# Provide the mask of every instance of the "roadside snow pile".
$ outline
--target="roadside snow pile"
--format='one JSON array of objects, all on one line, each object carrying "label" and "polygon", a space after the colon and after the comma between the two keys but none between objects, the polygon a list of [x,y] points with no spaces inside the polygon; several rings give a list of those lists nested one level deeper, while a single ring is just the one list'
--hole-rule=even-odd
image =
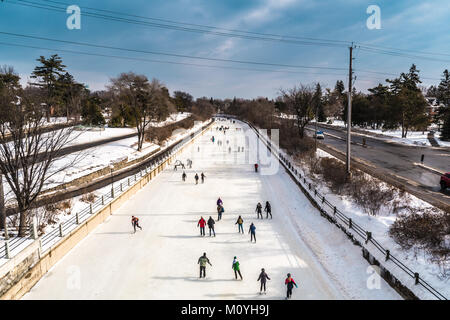
[{"label": "roadside snow pile", "polygon": [[[402,138],[402,133],[401,129],[393,130],[387,130],[366,128],[362,127],[354,126],[355,128],[379,135],[385,136],[388,141],[410,145],[416,145],[431,146],[427,136],[428,136],[428,131],[409,131],[406,138]],[[440,146],[450,147],[450,141],[444,141],[440,139],[440,133],[436,132],[434,135],[435,140],[437,141]],[[330,125],[338,127],[347,127],[343,120],[333,120]]]}]

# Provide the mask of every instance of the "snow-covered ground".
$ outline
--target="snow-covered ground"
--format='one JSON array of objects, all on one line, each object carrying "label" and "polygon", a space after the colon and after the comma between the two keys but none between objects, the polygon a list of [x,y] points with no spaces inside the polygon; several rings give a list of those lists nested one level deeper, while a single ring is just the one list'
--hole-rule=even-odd
[{"label": "snow-covered ground", "polygon": [[[137,137],[132,137],[112,142],[67,155],[55,161],[49,170],[49,174],[60,170],[60,168],[66,168],[65,170],[58,172],[50,177],[42,190],[46,190],[61,184],[69,182],[77,178],[84,176],[108,166],[112,163],[125,159],[131,161],[137,158],[144,156],[156,150],[161,147],[152,143],[144,142],[142,151],[137,151]],[[80,144],[122,136],[136,132],[136,128],[104,128],[104,130],[98,131],[74,131],[67,146]],[[173,136],[164,143],[163,148],[169,145],[175,141],[196,130],[205,123],[198,122],[193,128],[186,131],[182,130],[175,132]],[[158,124],[158,126],[167,125],[184,119],[190,115],[190,113],[175,113],[168,117],[165,121]],[[4,181],[5,199],[10,199],[14,196],[5,180]]]},{"label": "snow-covered ground", "polygon": [[[318,192],[321,194],[339,210],[359,225],[364,229],[371,232],[373,237],[385,248],[390,250],[391,254],[407,265],[412,270],[419,273],[421,278],[428,282],[434,288],[446,296],[450,296],[450,277],[447,276],[449,265],[445,264],[440,265],[431,261],[431,257],[422,250],[413,249],[409,250],[402,249],[388,233],[390,226],[394,223],[397,218],[397,214],[392,213],[390,205],[382,206],[376,216],[371,216],[362,210],[350,197],[334,194],[320,176],[316,176],[314,184]],[[420,298],[429,299],[435,298],[421,287],[412,285],[414,280],[393,264],[387,263],[386,265],[394,275],[413,290]],[[424,201],[412,195],[405,193],[402,199],[394,199],[397,201],[401,201],[400,204],[409,206],[411,208],[429,208],[436,211],[440,211]],[[366,177],[382,188],[388,188],[387,184],[366,174]],[[296,165],[296,169],[304,176],[311,177],[311,173],[300,165]],[[319,148],[317,155],[320,157],[325,157],[336,158]],[[375,248],[371,248],[371,254],[379,254],[378,259],[384,262],[384,256],[378,252]]]},{"label": "snow-covered ground", "polygon": [[[187,181],[181,182],[181,172],[168,168],[155,178],[82,241],[51,269],[24,298],[29,299],[280,299],[285,297],[284,279],[289,271],[300,287],[293,292],[293,299],[400,299],[399,295],[382,280],[374,276],[373,271],[362,257],[360,248],[351,244],[343,233],[320,216],[281,166],[273,175],[264,175],[254,172],[252,163],[248,163],[257,147],[247,144],[244,152],[237,152],[237,146],[244,146],[244,134],[242,130],[237,131],[231,123],[227,123],[230,127],[225,136],[218,130],[209,131],[187,149],[178,159],[184,161],[188,158],[193,159],[193,169],[186,169]],[[216,237],[200,237],[197,222],[200,216],[217,218],[215,201],[220,196],[224,202],[225,213],[221,221],[216,222]],[[272,204],[273,219],[257,220],[254,211],[257,202],[267,200]],[[267,295],[260,296],[257,279],[261,268],[265,268],[270,278]],[[197,261],[205,251],[213,265],[207,267],[207,279],[199,279]],[[231,266],[234,255],[240,261],[243,281],[235,280]],[[133,234],[130,222],[131,215],[138,215],[143,230]],[[250,243],[250,237],[247,233],[250,222],[255,222],[257,243]],[[205,184],[195,185],[193,177],[196,172],[206,174]],[[239,214],[243,217],[245,234],[239,234],[235,223]],[[217,143],[210,142],[213,134]],[[224,141],[221,147],[217,144],[218,140]]]}]

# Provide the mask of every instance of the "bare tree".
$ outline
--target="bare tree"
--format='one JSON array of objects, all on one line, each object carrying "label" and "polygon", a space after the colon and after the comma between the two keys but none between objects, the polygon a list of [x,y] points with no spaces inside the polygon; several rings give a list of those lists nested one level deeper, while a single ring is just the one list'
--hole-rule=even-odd
[{"label": "bare tree", "polygon": [[302,139],[304,136],[304,129],[309,122],[314,118],[314,90],[312,87],[303,85],[302,84],[298,87],[286,90],[282,89],[280,91],[284,101],[287,105],[291,112],[296,115],[296,120],[298,128],[299,135]]},{"label": "bare tree", "polygon": [[19,83],[19,78],[11,69],[7,72],[0,69],[0,169],[14,196],[19,214],[19,236],[26,236],[28,213],[47,181],[54,175],[73,165],[77,158],[64,166],[53,168],[54,162],[60,155],[60,149],[77,136],[72,134],[74,128],[67,128],[46,133],[42,129],[45,124],[46,111],[45,99],[36,94],[34,90],[22,90]]},{"label": "bare tree", "polygon": [[167,89],[157,80],[153,79],[150,83],[145,75],[138,75],[131,72],[119,74],[119,77],[111,79],[111,84],[108,89],[113,93],[116,101],[129,107],[137,129],[138,137],[138,151],[141,151],[145,136],[145,131],[151,122],[165,120],[170,113],[173,107],[170,103]]}]

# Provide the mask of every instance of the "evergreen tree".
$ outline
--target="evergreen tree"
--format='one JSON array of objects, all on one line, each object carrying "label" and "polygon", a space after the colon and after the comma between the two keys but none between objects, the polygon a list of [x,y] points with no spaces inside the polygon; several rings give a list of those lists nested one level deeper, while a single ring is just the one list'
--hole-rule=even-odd
[{"label": "evergreen tree", "polygon": [[448,107],[450,107],[450,74],[448,70],[446,68],[443,73],[443,77],[436,91],[437,91],[436,97],[440,103],[442,103]]},{"label": "evergreen tree", "polygon": [[441,132],[441,139],[446,141],[450,141],[450,111],[447,111],[445,114],[443,126]]},{"label": "evergreen tree", "polygon": [[46,91],[46,111],[47,121],[50,122],[50,115],[57,102],[58,92],[58,81],[61,76],[65,73],[65,65],[63,65],[62,60],[56,53],[47,59],[43,56],[36,60],[42,65],[36,66],[31,76],[31,78],[37,79],[37,81],[34,85],[39,87]]}]

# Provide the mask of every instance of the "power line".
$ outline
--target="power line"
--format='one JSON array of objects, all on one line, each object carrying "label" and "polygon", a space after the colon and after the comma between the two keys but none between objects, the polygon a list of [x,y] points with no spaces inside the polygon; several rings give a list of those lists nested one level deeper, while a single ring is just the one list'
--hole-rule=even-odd
[{"label": "power line", "polygon": [[[228,66],[208,65],[191,63],[171,61],[149,59],[134,57],[119,56],[113,55],[104,54],[87,52],[70,50],[64,49],[59,49],[44,47],[28,45],[14,43],[2,42],[0,40],[0,45],[11,46],[44,50],[55,52],[64,52],[73,54],[103,57],[118,59],[147,62],[156,63],[160,63],[178,65],[183,65],[199,67],[208,68],[228,69],[237,70],[249,71],[266,72],[289,73],[298,74],[311,74],[308,72],[285,70],[257,69],[253,68],[241,68]],[[325,73],[315,72],[313,74],[317,74],[336,75],[343,76],[346,74],[328,73],[330,72]]]},{"label": "power line", "polygon": [[[202,28],[204,29],[196,29],[164,24],[160,24],[150,23],[149,26],[172,29],[182,31],[206,33],[223,36],[232,37],[236,37],[254,40],[273,41],[286,42],[294,44],[326,46],[348,46],[351,42],[347,41],[308,37],[262,33],[235,29],[229,29],[206,25],[181,22],[166,19],[147,17],[91,7],[83,6],[85,9],[117,15],[153,21],[157,21],[184,26]],[[368,49],[376,49],[372,53],[386,54],[388,55],[442,62],[450,62],[447,60],[441,60],[428,57],[403,54],[400,52],[409,52],[429,55],[450,56],[450,54],[442,53],[420,51],[408,49],[404,49],[368,44],[360,42],[354,42],[363,48]],[[37,8],[65,12],[65,8],[33,2],[29,0],[15,0],[22,3],[13,2],[8,0],[6,2],[27,6],[31,6]],[[81,14],[97,18],[115,21],[138,24],[147,24],[143,21],[133,20],[87,12],[83,10]],[[53,0],[42,0],[42,1],[55,4],[67,6],[71,4]],[[233,33],[215,32],[210,30],[220,30]],[[245,35],[235,34],[234,33],[240,33]]]},{"label": "power line", "polygon": [[[227,37],[247,39],[248,40],[256,40],[272,42],[281,42],[300,45],[307,45],[333,47],[345,47],[346,45],[340,41],[332,40],[322,40],[310,38],[305,38],[305,40],[290,40],[285,37],[269,36],[263,34],[259,34],[262,36],[257,36],[258,33],[254,33],[240,32],[244,34],[222,32],[181,26],[164,24],[152,22],[141,21],[130,19],[89,12],[82,10],[81,15],[111,21],[115,21],[138,25],[168,29],[204,34],[209,34]],[[13,1],[9,0],[5,2],[7,3],[36,8],[66,13],[65,8],[55,6],[36,3],[31,1],[21,0]]]},{"label": "power line", "polygon": [[187,58],[191,59],[212,61],[221,62],[227,62],[241,64],[248,64],[257,65],[272,66],[292,68],[309,69],[339,70],[346,70],[346,68],[338,67],[310,66],[294,65],[274,63],[264,62],[250,61],[229,59],[213,58],[204,57],[181,54],[162,52],[118,47],[94,44],[84,42],[80,42],[36,36],[15,33],[0,31],[0,34],[31,39],[43,40],[48,41],[91,47],[131,52],[158,55],[170,56],[180,58]]}]

